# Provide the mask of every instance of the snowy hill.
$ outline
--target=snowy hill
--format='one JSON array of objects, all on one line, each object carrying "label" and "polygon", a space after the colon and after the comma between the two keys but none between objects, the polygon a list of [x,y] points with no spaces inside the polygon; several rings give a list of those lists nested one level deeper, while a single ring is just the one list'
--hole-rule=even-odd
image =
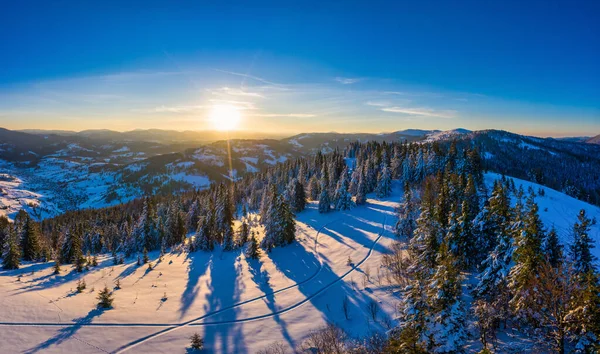
[{"label": "snowy hill", "polygon": [[[381,258],[393,244],[393,211],[400,196],[400,187],[396,186],[393,195],[385,200],[369,199],[367,205],[345,212],[319,214],[315,203],[298,215],[297,243],[265,254],[257,261],[247,259],[241,251],[230,252],[192,253],[171,252],[160,262],[157,254],[151,254],[151,261],[156,267],[150,271],[131,260],[122,265],[113,266],[110,257],[101,259],[100,265],[86,273],[76,273],[66,266],[60,275],[52,275],[50,264],[29,264],[16,271],[0,271],[0,307],[14,309],[2,317],[0,336],[3,350],[10,352],[39,352],[50,353],[73,352],[119,352],[142,353],[183,352],[193,331],[201,333],[210,352],[237,353],[254,353],[277,340],[291,347],[306,338],[312,329],[330,322],[340,323],[352,336],[366,335],[372,330],[385,331],[395,316],[396,295],[387,291],[385,276],[380,272]],[[122,287],[115,291],[115,308],[107,311],[95,309],[96,292],[105,285],[113,287],[118,278]],[[75,293],[76,281],[84,277],[88,287],[81,293]],[[365,315],[368,306],[376,307],[375,320]],[[348,298],[348,320],[342,310],[342,303]],[[350,256],[353,264],[346,262]]]},{"label": "snowy hill", "polygon": [[[183,351],[192,333],[197,332],[203,336],[208,351],[228,353],[254,353],[274,342],[280,342],[285,347],[292,347],[307,337],[311,330],[333,321],[355,338],[375,330],[384,331],[394,324],[399,293],[390,291],[381,263],[383,255],[389,252],[395,241],[392,231],[395,220],[394,210],[401,195],[399,183],[395,183],[392,195],[382,200],[370,196],[366,205],[349,211],[319,214],[315,202],[298,215],[297,243],[263,255],[259,261],[248,260],[241,251],[204,253],[171,252],[159,261],[157,252],[151,254],[152,271],[130,259],[124,265],[113,265],[110,257],[101,258],[100,265],[84,273],[77,273],[65,266],[60,275],[52,275],[51,263],[27,264],[17,271],[0,271],[0,307],[13,309],[2,318],[0,336],[3,349],[9,352],[37,352],[52,353],[73,352],[158,353]],[[514,179],[516,185],[544,192],[536,198],[545,227],[556,226],[563,244],[568,244],[571,227],[580,209],[585,209],[590,217],[600,218],[600,209],[559,192],[530,182]],[[118,278],[121,288],[115,290],[115,308],[105,311],[95,309],[96,292],[105,285],[113,288]],[[74,291],[78,279],[85,279],[87,286],[80,294]],[[594,225],[590,235],[600,243],[600,225]],[[489,187],[500,175],[489,173],[484,176]],[[348,298],[348,320],[341,308]],[[375,321],[370,317],[368,308],[376,308]],[[260,234],[263,229],[256,224],[252,227]],[[599,248],[594,248],[595,255],[600,257]]]},{"label": "snowy hill", "polygon": [[[577,221],[577,216],[580,210],[585,210],[589,218],[595,218],[600,221],[600,207],[583,202],[565,194],[547,187],[534,183],[511,177],[514,180],[516,188],[522,187],[526,192],[531,186],[536,194],[535,200],[539,207],[540,212],[540,217],[547,229],[555,227],[562,243],[566,246],[571,242],[573,224]],[[600,224],[595,224],[592,228],[590,235],[597,246],[592,251],[596,257],[600,260]],[[494,181],[500,179],[501,175],[493,173],[487,173],[485,176],[486,185],[491,188]],[[543,189],[543,196],[539,193]]]}]

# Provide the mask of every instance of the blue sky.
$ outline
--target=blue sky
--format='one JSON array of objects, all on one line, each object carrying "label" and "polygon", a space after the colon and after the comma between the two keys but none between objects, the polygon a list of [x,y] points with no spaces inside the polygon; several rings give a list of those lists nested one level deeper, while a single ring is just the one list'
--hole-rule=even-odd
[{"label": "blue sky", "polygon": [[600,3],[596,1],[509,1],[335,2],[243,2],[167,1],[121,2],[29,1],[4,4],[0,19],[0,125],[9,128],[85,129],[102,128],[125,130],[140,128],[211,129],[206,119],[213,105],[229,105],[240,110],[242,117],[240,128],[275,132],[328,131],[389,131],[409,128],[446,129],[461,127],[472,129],[496,128],[537,135],[594,135],[600,133]]}]

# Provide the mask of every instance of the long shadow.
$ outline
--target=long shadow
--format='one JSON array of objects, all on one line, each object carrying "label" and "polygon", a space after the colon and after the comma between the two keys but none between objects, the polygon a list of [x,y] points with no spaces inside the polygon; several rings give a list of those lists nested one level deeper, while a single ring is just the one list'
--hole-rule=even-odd
[{"label": "long shadow", "polygon": [[[369,295],[368,288],[362,290],[357,286],[353,287],[348,278],[338,282],[339,277],[344,274],[336,274],[325,261],[316,279],[299,285],[298,289],[321,314],[325,321],[334,323],[343,328],[351,334],[358,337],[374,330],[384,330],[380,322],[367,319],[368,307],[373,301]],[[330,237],[343,244],[347,244],[347,239],[351,239],[359,245],[365,247],[365,257],[368,249],[372,247],[376,237],[368,237],[366,233],[377,235],[383,233],[382,238],[389,238],[389,233],[383,231],[381,224],[384,220],[391,208],[369,208],[362,207],[354,212],[339,214],[343,219],[322,229],[319,238],[321,244],[325,238]],[[293,260],[289,257],[279,257],[274,251],[271,258],[276,268],[294,282],[301,282],[304,278],[302,272],[298,272],[298,261],[302,260],[306,265],[319,262],[312,249],[301,248],[301,252],[297,252]],[[373,252],[386,252],[387,248],[378,243],[373,247]],[[348,296],[348,318],[347,320],[341,305]],[[311,220],[310,215],[303,218]],[[324,248],[320,247],[319,252],[323,252]],[[322,254],[321,259],[327,259]],[[355,271],[360,271],[358,267]]]},{"label": "long shadow", "polygon": [[[261,270],[263,264],[258,260],[248,260],[248,264],[252,275],[252,279],[258,286],[262,293],[267,294],[265,298],[265,302],[270,311],[274,313],[278,310],[276,303],[275,294],[273,294],[274,289],[271,286],[269,282],[270,278],[269,273],[265,270]],[[292,348],[295,346],[292,338],[287,328],[285,321],[281,318],[279,314],[277,314],[272,317],[278,324],[284,338]]]},{"label": "long shadow", "polygon": [[182,294],[180,300],[181,303],[179,311],[181,320],[186,315],[196,298],[200,289],[198,285],[200,279],[211,265],[213,261],[213,257],[212,253],[207,253],[199,251],[200,252],[190,253],[186,258],[189,263],[188,268],[188,278],[185,289]]},{"label": "long shadow", "polygon": [[79,329],[88,324],[92,323],[93,319],[101,315],[105,311],[97,308],[92,310],[84,317],[79,318],[75,320],[75,325],[62,327],[57,334],[36,346],[26,351],[27,354],[31,354],[46,350],[47,349],[52,346],[60,345],[62,343],[75,335]]},{"label": "long shadow", "polygon": [[[204,309],[206,313],[217,311],[232,304],[239,302],[240,294],[243,290],[244,285],[241,281],[239,261],[240,250],[231,252],[225,252],[221,255],[222,259],[214,259],[211,265],[211,271],[210,282],[208,285],[210,292],[206,295],[207,303]],[[241,330],[241,326],[233,324],[221,324],[205,326],[204,339],[206,349],[210,352],[217,352],[217,347],[219,352],[226,353],[246,353],[243,334]],[[233,313],[232,321],[237,318],[238,309],[232,309]]]},{"label": "long shadow", "polygon": [[[79,278],[85,277],[88,272],[77,272],[74,268],[68,272],[63,275],[58,275],[44,276],[39,278],[43,281],[32,280],[24,284],[15,295],[21,294],[23,293],[41,290],[55,288]],[[32,283],[34,284],[27,284]]]}]

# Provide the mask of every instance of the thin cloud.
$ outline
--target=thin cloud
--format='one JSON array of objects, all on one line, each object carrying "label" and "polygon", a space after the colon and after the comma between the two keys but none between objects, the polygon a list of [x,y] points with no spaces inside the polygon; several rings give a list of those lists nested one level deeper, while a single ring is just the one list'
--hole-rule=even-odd
[{"label": "thin cloud", "polygon": [[336,77],[335,80],[336,81],[340,83],[345,85],[354,84],[361,81],[363,80],[360,78],[350,78],[340,77]]},{"label": "thin cloud", "polygon": [[286,117],[303,118],[308,118],[317,116],[313,114],[297,113],[270,113],[268,114],[254,114],[251,116],[260,117]]},{"label": "thin cloud", "polygon": [[386,107],[390,105],[390,103],[386,101],[368,101],[367,100],[366,105],[370,106],[379,107]]},{"label": "thin cloud", "polygon": [[196,112],[207,107],[200,105],[194,105],[172,106],[168,106],[163,105],[149,109],[135,109],[131,111],[142,113],[183,113]]},{"label": "thin cloud", "polygon": [[394,107],[387,107],[380,109],[385,112],[404,114],[411,115],[425,116],[443,118],[452,118],[456,117],[457,113],[456,111],[450,110],[440,111],[428,108],[416,108]]},{"label": "thin cloud", "polygon": [[233,96],[253,97],[258,98],[265,98],[265,96],[259,93],[255,92],[251,92],[240,89],[231,88],[227,87],[223,87],[211,92],[214,94],[225,94]]},{"label": "thin cloud", "polygon": [[209,102],[221,105],[226,105],[234,107],[235,109],[242,110],[252,110],[256,109],[256,108],[253,102],[245,101],[228,100],[220,99],[210,99]]},{"label": "thin cloud", "polygon": [[230,71],[218,69],[213,69],[216,71],[228,74],[242,77],[250,79],[261,82],[266,84],[271,85],[279,86],[280,84],[270,81],[267,80],[256,76]]}]

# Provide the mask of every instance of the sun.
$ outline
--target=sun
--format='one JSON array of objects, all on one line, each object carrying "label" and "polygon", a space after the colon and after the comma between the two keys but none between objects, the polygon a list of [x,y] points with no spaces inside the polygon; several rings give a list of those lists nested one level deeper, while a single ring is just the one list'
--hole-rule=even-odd
[{"label": "sun", "polygon": [[209,115],[209,118],[215,130],[226,131],[235,130],[238,126],[241,119],[241,115],[239,111],[236,107],[229,105],[217,105],[212,107],[212,109]]}]

